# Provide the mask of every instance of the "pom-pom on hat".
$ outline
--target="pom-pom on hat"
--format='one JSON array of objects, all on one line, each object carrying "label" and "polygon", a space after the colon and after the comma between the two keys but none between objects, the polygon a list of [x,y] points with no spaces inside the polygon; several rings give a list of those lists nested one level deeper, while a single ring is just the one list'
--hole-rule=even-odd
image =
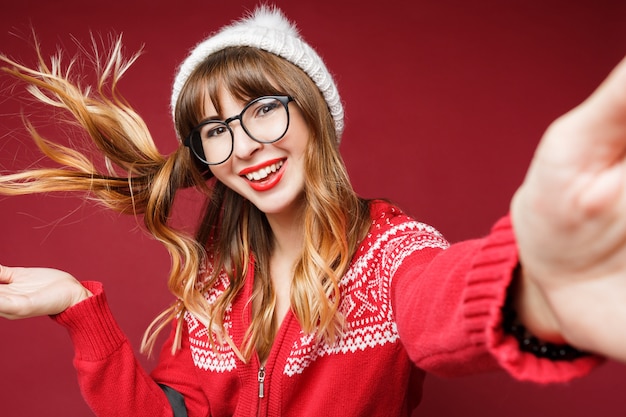
[{"label": "pom-pom on hat", "polygon": [[287,60],[302,69],[315,83],[323,95],[334,120],[338,140],[340,140],[344,125],[344,114],[337,88],[330,73],[321,58],[301,37],[295,25],[287,19],[278,8],[263,5],[259,7],[252,13],[237,21],[223,28],[194,47],[189,55],[180,66],[174,81],[171,102],[172,115],[181,90],[189,76],[202,61],[208,56],[227,47],[240,46],[246,46],[255,47],[270,52]]}]

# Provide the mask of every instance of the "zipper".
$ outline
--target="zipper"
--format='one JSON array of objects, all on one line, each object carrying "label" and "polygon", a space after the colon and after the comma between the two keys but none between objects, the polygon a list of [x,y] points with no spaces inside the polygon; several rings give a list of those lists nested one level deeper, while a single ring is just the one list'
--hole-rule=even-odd
[{"label": "zipper", "polygon": [[257,377],[259,385],[259,387],[258,394],[259,398],[264,398],[265,394],[264,391],[265,391],[264,387],[265,377],[265,367],[261,366],[259,369]]}]

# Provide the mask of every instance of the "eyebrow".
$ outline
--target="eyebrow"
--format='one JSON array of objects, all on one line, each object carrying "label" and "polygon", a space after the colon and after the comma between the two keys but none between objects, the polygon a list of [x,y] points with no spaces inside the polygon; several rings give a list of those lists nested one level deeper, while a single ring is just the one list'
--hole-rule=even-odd
[{"label": "eyebrow", "polygon": [[206,117],[200,120],[200,123],[206,122],[210,121],[223,122],[226,120],[221,118],[217,115],[215,116]]},{"label": "eyebrow", "polygon": [[[202,123],[208,121],[224,121],[224,119],[220,118],[220,117],[219,113],[211,113],[207,116],[204,116],[204,114],[201,115],[205,117],[202,117],[199,122],[200,123]],[[210,109],[213,111],[218,111],[214,108]]]},{"label": "eyebrow", "polygon": [[[218,114],[216,115],[212,115],[204,118],[199,122],[202,123],[209,121],[225,122],[228,117],[225,118],[223,118]],[[237,113],[238,116],[241,113]],[[247,103],[243,106],[247,105]],[[233,117],[231,116],[230,116],[229,117]]]}]

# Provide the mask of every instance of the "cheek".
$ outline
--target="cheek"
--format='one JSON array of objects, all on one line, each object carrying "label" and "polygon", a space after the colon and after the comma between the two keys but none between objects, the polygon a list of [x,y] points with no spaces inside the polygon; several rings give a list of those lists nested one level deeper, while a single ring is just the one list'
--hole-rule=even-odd
[{"label": "cheek", "polygon": [[210,171],[216,179],[223,183],[227,183],[228,178],[225,174],[229,171],[226,168],[226,163],[218,165],[212,165],[208,167]]}]

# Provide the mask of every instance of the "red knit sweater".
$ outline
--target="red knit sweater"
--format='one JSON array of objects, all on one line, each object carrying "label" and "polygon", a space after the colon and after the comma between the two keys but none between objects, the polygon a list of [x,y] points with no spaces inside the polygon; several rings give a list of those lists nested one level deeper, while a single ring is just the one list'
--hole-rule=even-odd
[{"label": "red knit sweater", "polygon": [[[386,203],[372,204],[372,226],[341,282],[341,309],[347,320],[347,331],[336,345],[317,342],[314,334],[304,334],[292,312],[288,313],[277,335],[265,367],[261,370],[258,358],[243,364],[227,345],[217,355],[207,343],[207,329],[190,314],[185,315],[186,326],[182,349],[172,356],[170,352],[173,335],[165,343],[157,368],[149,376],[137,365],[131,347],[112,317],[99,283],[84,283],[95,295],[57,316],[56,320],[68,328],[77,353],[74,362],[84,397],[98,416],[172,416],[170,406],[156,382],[167,385],[184,395],[189,416],[316,416],[409,416],[420,400],[425,372],[451,376],[503,368],[515,378],[540,382],[565,381],[588,372],[598,359],[589,357],[570,362],[553,362],[520,352],[515,341],[500,330],[500,309],[517,260],[514,238],[509,219],[500,220],[487,238],[449,245],[437,231],[404,215],[400,210]],[[234,342],[239,346],[250,321],[251,307],[249,302],[254,276],[251,267],[243,289],[228,311],[224,321]],[[225,277],[205,295],[210,300],[221,292],[228,281]]]}]

